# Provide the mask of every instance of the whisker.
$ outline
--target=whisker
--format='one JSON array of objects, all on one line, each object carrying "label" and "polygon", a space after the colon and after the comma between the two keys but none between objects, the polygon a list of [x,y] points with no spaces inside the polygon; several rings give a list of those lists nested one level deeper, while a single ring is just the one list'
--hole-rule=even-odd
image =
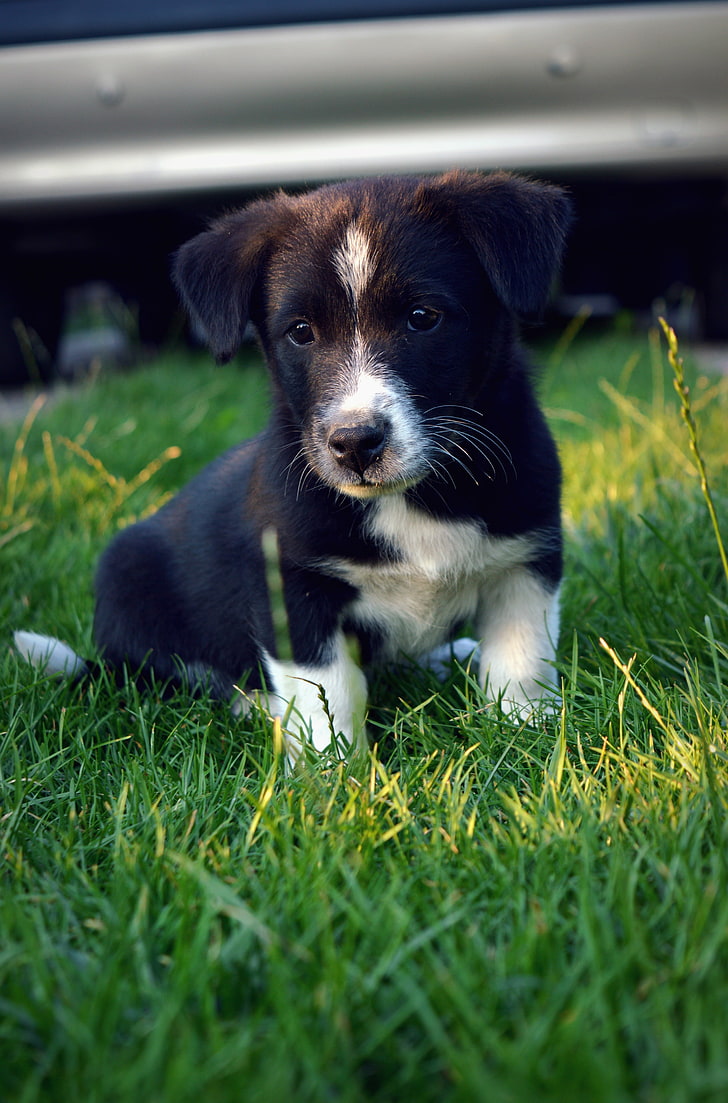
[{"label": "whisker", "polygon": [[466,455],[469,459],[473,458],[468,451],[466,444],[470,446],[474,452],[478,453],[487,464],[491,471],[494,478],[496,471],[495,460],[507,481],[508,475],[501,457],[485,444],[471,439],[463,434],[459,434],[464,443],[457,439],[447,441],[452,447],[456,447]]},{"label": "whisker", "polygon": [[451,442],[456,443],[461,450],[466,451],[460,440],[464,441],[471,445],[475,451],[485,457],[490,457],[491,451],[485,442],[476,440],[478,439],[459,430],[457,435],[459,440],[456,439]]},{"label": "whisker", "polygon": [[427,460],[427,465],[435,476],[448,480],[453,487],[456,485],[455,480],[452,474],[443,463],[431,458]]},{"label": "whisker", "polygon": [[483,426],[478,426],[467,420],[453,417],[442,417],[437,419],[439,424],[449,424],[456,428],[459,433],[464,436],[466,435],[462,427],[466,427],[469,435],[474,438],[480,437],[482,441],[491,444],[497,448],[508,461],[512,467],[513,461],[510,451],[501,439],[501,438]]},{"label": "whisker", "polygon": [[[453,463],[458,465],[464,472],[470,476],[476,485],[479,485],[478,481],[474,473],[460,457],[453,455],[453,453],[440,442],[435,442],[440,453],[448,457]],[[454,485],[454,480],[452,480]]]},{"label": "whisker", "polygon": [[[483,417],[479,411],[463,406],[456,406],[452,404],[433,407],[425,414],[424,419],[437,446],[455,460],[451,449],[456,448],[465,455],[467,459],[473,459],[469,448],[486,462],[495,478],[496,463],[507,481],[509,468],[515,474],[516,470],[511,452],[502,440],[490,430],[469,419],[457,416],[450,412],[455,408],[464,410],[479,417]],[[449,411],[445,414],[436,414],[438,410]],[[444,448],[443,440],[447,440],[448,448]]]},{"label": "whisker", "polygon": [[[492,450],[482,442],[471,439],[468,434],[458,433],[460,439],[454,438],[451,433],[446,435],[446,430],[437,425],[432,437],[436,446],[445,451],[453,460],[457,459],[450,449],[457,448],[469,461],[473,459],[465,444],[469,444],[473,451],[478,453],[487,464],[492,473],[489,477],[494,479],[496,472],[494,458],[497,460],[507,479],[507,474],[498,455],[493,456]],[[448,447],[444,447],[446,442]]]},{"label": "whisker", "polygon": [[306,490],[306,483],[311,479],[315,477],[315,473],[312,467],[308,461],[306,461],[300,476],[296,494],[296,500],[298,500]]},{"label": "whisker", "polygon": [[[475,449],[489,465],[492,473],[491,478],[495,477],[495,466],[490,455],[485,451],[477,446],[473,445]],[[472,460],[472,457],[465,447],[459,441],[451,441],[451,448],[457,448],[468,460]],[[449,449],[448,453],[454,461],[457,459]]]},{"label": "whisker", "polygon": [[[481,411],[473,407],[451,403],[430,407],[426,412],[426,416],[436,415],[438,420],[443,421],[448,419],[460,424],[465,423],[475,431],[484,433],[497,442],[504,448],[506,447],[500,439],[485,426],[477,424],[472,418],[461,418],[450,412],[456,410],[461,410],[477,419],[482,419],[484,415]],[[445,410],[449,413],[444,416],[436,413],[441,410]]]},{"label": "whisker", "polygon": [[[297,501],[306,490],[306,484],[310,479],[315,478],[315,472],[307,458],[305,449],[302,445],[297,450],[290,462],[285,466],[282,473],[285,475],[284,493],[288,494],[291,477],[295,473],[296,467],[300,465],[298,480],[298,484],[296,488],[295,497]],[[284,447],[289,448],[293,446],[288,444]]]},{"label": "whisker", "polygon": [[296,500],[300,495],[303,481],[305,480],[310,470],[310,466],[305,458],[305,452],[303,448],[299,448],[289,464],[284,468],[285,478],[284,492],[288,493],[290,478],[294,471],[295,465],[302,460],[304,461],[302,470],[299,476],[299,482],[296,494]]}]

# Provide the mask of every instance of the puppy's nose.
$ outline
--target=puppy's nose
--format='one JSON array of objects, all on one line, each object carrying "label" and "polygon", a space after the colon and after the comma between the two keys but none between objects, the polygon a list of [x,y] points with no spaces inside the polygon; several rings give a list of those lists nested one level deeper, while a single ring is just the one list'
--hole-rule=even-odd
[{"label": "puppy's nose", "polygon": [[386,435],[384,428],[379,426],[364,424],[365,425],[345,426],[335,428],[328,437],[328,449],[339,464],[359,474],[363,474],[373,461],[381,455],[385,447]]}]

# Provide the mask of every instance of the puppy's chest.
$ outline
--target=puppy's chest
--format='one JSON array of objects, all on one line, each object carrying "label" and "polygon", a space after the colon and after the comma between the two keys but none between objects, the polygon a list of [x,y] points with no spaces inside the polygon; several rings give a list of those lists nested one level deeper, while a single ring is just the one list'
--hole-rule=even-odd
[{"label": "puppy's chest", "polygon": [[444,642],[458,623],[475,617],[487,580],[525,559],[524,544],[531,545],[527,538],[492,537],[476,522],[439,520],[414,508],[402,497],[383,499],[371,505],[367,532],[380,549],[380,558],[369,563],[343,559],[328,561],[326,569],[353,584],[358,594],[347,611],[347,619],[356,625],[373,630],[381,641],[381,658],[401,653],[416,656]]}]

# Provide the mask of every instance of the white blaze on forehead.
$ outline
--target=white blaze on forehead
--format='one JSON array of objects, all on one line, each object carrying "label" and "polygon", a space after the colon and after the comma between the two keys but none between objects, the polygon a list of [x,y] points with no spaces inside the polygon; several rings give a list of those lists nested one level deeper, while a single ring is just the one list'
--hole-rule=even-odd
[{"label": "white blaze on forehead", "polygon": [[355,305],[366,288],[373,274],[374,263],[369,239],[361,227],[355,223],[350,223],[346,229],[343,240],[335,251],[333,259],[334,268],[344,288],[348,293]]}]

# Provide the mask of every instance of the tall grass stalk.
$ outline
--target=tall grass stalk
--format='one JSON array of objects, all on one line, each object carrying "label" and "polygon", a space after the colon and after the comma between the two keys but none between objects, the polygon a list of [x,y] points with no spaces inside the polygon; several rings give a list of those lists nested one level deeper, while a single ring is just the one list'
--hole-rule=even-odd
[{"label": "tall grass stalk", "polygon": [[674,386],[680,401],[681,415],[687,430],[691,454],[699,476],[701,489],[709,514],[726,582],[728,582],[728,557],[722,537],[718,518],[708,477],[707,469],[699,443],[698,427],[692,411],[690,390],[685,381],[683,357],[680,357],[678,339],[674,331],[662,317],[660,323],[667,341],[669,362],[672,369]]}]

